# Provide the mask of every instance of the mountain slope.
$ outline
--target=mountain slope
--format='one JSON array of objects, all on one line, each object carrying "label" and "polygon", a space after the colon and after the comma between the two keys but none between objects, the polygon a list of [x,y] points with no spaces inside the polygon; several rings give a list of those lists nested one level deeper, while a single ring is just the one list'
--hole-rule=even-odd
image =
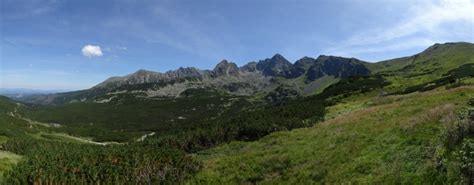
[{"label": "mountain slope", "polygon": [[[437,171],[436,161],[445,139],[443,133],[445,128],[456,121],[455,113],[465,106],[474,93],[474,86],[470,86],[449,90],[442,89],[423,93],[400,96],[375,97],[369,96],[353,99],[329,109],[329,114],[336,116],[311,128],[298,129],[288,132],[279,132],[271,134],[257,141],[248,143],[240,142],[235,142],[205,151],[199,152],[198,157],[204,162],[204,169],[189,183],[194,184],[245,184],[249,183],[266,184],[298,184],[327,183],[331,184],[350,183],[374,184],[383,183],[439,183],[444,182],[459,183],[461,174],[456,169],[456,163],[446,163],[449,173]],[[340,114],[343,109],[344,113]]]},{"label": "mountain slope", "polygon": [[470,43],[461,42],[455,43],[436,44],[428,48],[422,52],[413,56],[394,59],[371,64],[367,66],[375,73],[384,75],[393,84],[386,89],[391,91],[401,90],[407,87],[428,82],[440,78],[451,70],[455,69],[464,64],[474,64],[474,44]]},{"label": "mountain slope", "polygon": [[474,44],[465,42],[457,42],[453,43],[435,44],[421,52],[412,56],[399,58],[388,60],[378,62],[371,65],[371,70],[375,73],[379,72],[396,71],[402,71],[406,72],[409,71],[413,72],[418,71],[423,67],[431,67],[439,65],[438,68],[443,69],[445,73],[448,70],[456,67],[466,63],[473,63],[472,54],[474,50]]}]

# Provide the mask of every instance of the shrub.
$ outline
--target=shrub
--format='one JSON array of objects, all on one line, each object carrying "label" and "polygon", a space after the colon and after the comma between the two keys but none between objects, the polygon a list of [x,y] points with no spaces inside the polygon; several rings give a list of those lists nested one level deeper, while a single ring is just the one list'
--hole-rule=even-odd
[{"label": "shrub", "polygon": [[470,99],[468,103],[468,105],[474,107],[474,98],[472,99]]},{"label": "shrub", "polygon": [[445,145],[448,149],[452,149],[455,146],[459,144],[463,141],[463,139],[474,134],[474,120],[472,119],[472,115],[468,115],[470,114],[466,112],[464,112],[459,115],[460,119],[456,121],[446,122],[446,126],[444,134],[445,141]]},{"label": "shrub", "polygon": [[11,171],[7,172],[4,182],[8,184],[100,184],[105,182],[108,184],[121,184],[125,183],[142,184],[168,184],[181,181],[199,169],[199,164],[194,159],[182,152],[177,150],[132,144],[103,146],[84,144],[77,144],[26,139],[10,140],[4,144],[4,149],[20,154],[24,155],[25,159],[16,165]]},{"label": "shrub", "polygon": [[458,159],[461,163],[460,167],[463,174],[467,180],[469,182],[466,184],[473,184],[474,182],[474,139],[465,139],[462,144],[461,148],[457,154]]}]

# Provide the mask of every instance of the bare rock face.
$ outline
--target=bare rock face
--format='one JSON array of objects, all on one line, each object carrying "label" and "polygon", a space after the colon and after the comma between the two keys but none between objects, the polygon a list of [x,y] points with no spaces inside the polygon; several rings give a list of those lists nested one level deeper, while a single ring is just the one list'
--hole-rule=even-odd
[{"label": "bare rock face", "polygon": [[176,70],[172,71],[169,71],[165,73],[167,77],[171,80],[182,78],[201,78],[203,74],[203,72],[193,67],[187,67],[185,68],[181,67]]},{"label": "bare rock face", "polygon": [[217,64],[215,68],[213,70],[211,75],[214,77],[223,76],[237,76],[239,73],[239,69],[235,63],[229,62],[226,60],[222,60],[221,62]]},{"label": "bare rock face", "polygon": [[308,70],[306,77],[307,81],[313,81],[324,76],[333,76],[337,78],[347,78],[353,76],[365,76],[370,74],[370,70],[363,64],[364,62],[354,58],[347,58],[331,56],[327,56],[321,55],[316,60],[314,64]]},{"label": "bare rock face", "polygon": [[291,78],[296,78],[306,73],[310,67],[316,64],[316,59],[309,57],[303,57],[295,62],[295,63],[290,70],[286,73],[286,77]]},{"label": "bare rock face", "polygon": [[256,69],[263,72],[261,73],[266,76],[285,76],[285,74],[292,66],[292,64],[285,58],[281,55],[279,54],[275,54],[272,58],[268,58],[260,61],[256,64]]},{"label": "bare rock face", "polygon": [[112,77],[97,85],[92,88],[115,88],[124,85],[130,85],[147,83],[154,82],[163,81],[167,79],[166,75],[156,72],[140,69],[134,73],[121,77]]},{"label": "bare rock face", "polygon": [[256,72],[257,70],[257,62],[251,62],[245,65],[240,68],[240,71],[247,72]]}]

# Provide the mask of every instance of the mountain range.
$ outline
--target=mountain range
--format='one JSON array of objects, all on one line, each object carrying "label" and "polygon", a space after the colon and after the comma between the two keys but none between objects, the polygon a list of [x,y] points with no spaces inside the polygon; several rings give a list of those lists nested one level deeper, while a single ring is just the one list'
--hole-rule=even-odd
[{"label": "mountain range", "polygon": [[[270,58],[250,62],[240,67],[236,64],[227,60],[222,60],[211,70],[203,70],[192,67],[180,68],[163,73],[141,69],[129,75],[118,77],[110,77],[103,82],[89,89],[78,91],[45,95],[30,96],[21,100],[28,102],[46,104],[58,104],[81,101],[100,102],[110,98],[113,94],[134,93],[144,98],[162,97],[167,98],[180,96],[189,89],[206,89],[229,94],[243,96],[255,96],[262,97],[277,90],[282,91],[291,91],[300,96],[305,96],[315,94],[332,84],[342,79],[346,79],[350,77],[361,77],[376,74],[385,75],[387,79],[396,84],[404,74],[415,75],[419,77],[410,79],[404,85],[396,86],[390,86],[389,91],[401,90],[412,83],[420,83],[429,81],[430,77],[444,73],[462,63],[468,63],[473,60],[472,55],[474,48],[473,44],[461,42],[455,43],[435,44],[422,52],[411,56],[371,63],[354,58],[322,55],[316,58],[304,57],[292,63],[280,54],[276,54]],[[449,60],[442,61],[449,56]],[[396,79],[391,77],[399,75]],[[458,58],[451,56],[459,56]]]}]

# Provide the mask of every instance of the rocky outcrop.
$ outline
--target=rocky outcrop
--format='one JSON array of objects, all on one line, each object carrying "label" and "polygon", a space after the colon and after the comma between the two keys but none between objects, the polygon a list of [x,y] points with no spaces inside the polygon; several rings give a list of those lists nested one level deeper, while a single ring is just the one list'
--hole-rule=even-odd
[{"label": "rocky outcrop", "polygon": [[314,58],[308,57],[303,57],[295,62],[295,63],[289,71],[289,72],[286,73],[286,77],[291,78],[296,78],[306,73],[310,67],[316,64],[316,60]]},{"label": "rocky outcrop", "polygon": [[213,70],[211,75],[213,76],[211,77],[226,76],[237,76],[239,72],[239,69],[235,63],[229,62],[226,60],[222,60],[221,62],[217,64],[215,68]]},{"label": "rocky outcrop", "polygon": [[257,62],[251,62],[245,65],[240,68],[240,71],[247,72],[257,72]]},{"label": "rocky outcrop", "polygon": [[172,71],[169,71],[165,73],[169,81],[170,80],[182,78],[201,78],[204,72],[193,67],[187,67],[185,68],[181,67],[176,70]]},{"label": "rocky outcrop", "polygon": [[272,58],[268,58],[263,60],[261,60],[256,64],[256,68],[257,70],[262,72],[263,75],[267,76],[271,76],[275,77],[276,76],[280,76],[284,77],[289,69],[291,69],[292,65],[288,60],[281,55],[279,54],[275,54]]},{"label": "rocky outcrop", "polygon": [[313,81],[324,76],[333,76],[337,78],[347,78],[353,76],[365,76],[370,74],[370,70],[363,64],[364,62],[354,58],[347,58],[331,56],[326,56],[322,55],[317,58],[315,62],[308,70],[306,74],[306,81]]}]

